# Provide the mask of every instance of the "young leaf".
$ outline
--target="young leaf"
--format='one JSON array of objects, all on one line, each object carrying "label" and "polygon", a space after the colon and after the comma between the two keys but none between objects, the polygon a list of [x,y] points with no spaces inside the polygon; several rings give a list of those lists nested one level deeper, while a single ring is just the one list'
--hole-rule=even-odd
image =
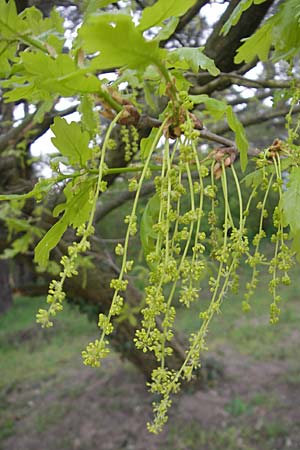
[{"label": "young leaf", "polygon": [[171,17],[179,17],[181,16],[196,3],[196,0],[157,0],[152,6],[144,8],[140,22],[138,28],[141,32],[154,26],[160,25],[165,20]]},{"label": "young leaf", "polygon": [[157,223],[160,207],[160,201],[159,197],[156,193],[148,202],[145,208],[141,221],[140,232],[140,236],[145,259],[149,253],[155,249],[155,242],[157,238],[157,233],[153,229],[153,224]]},{"label": "young leaf", "polygon": [[63,22],[64,24],[64,19],[59,13],[56,9],[53,9],[49,17],[44,18],[41,11],[35,7],[31,7],[23,10],[20,16],[23,22],[26,27],[26,32],[37,38],[41,41],[48,41],[51,35],[55,34],[55,36],[60,38],[61,44],[61,48],[62,46],[64,37],[63,35],[64,31]]},{"label": "young leaf", "polygon": [[86,130],[89,134],[91,138],[94,136],[98,129],[99,123],[99,118],[97,117],[97,113],[95,113],[94,106],[95,108],[95,103],[93,97],[90,95],[84,95],[81,99],[80,106],[79,104],[78,110],[81,114],[81,122],[84,130]]},{"label": "young leaf", "polygon": [[12,248],[6,248],[3,253],[3,254],[0,255],[0,259],[10,259],[21,253],[21,254],[27,252],[30,244],[31,244],[33,240],[33,234],[29,232],[24,234],[24,235],[17,239],[12,243]]},{"label": "young leaf", "polygon": [[[185,68],[191,68],[197,74],[199,70],[199,66],[202,70],[207,70],[211,75],[215,76],[219,75],[220,71],[215,65],[214,61],[203,53],[203,47],[197,48],[181,47],[169,53],[168,62],[176,67]],[[176,64],[179,63],[179,65]]]},{"label": "young leaf", "polygon": [[239,21],[242,14],[254,4],[258,5],[259,4],[263,3],[267,0],[241,0],[235,8],[231,15],[227,21],[223,26],[221,32],[224,36],[226,36],[231,28],[232,26],[236,25]]},{"label": "young leaf", "polygon": [[201,103],[205,104],[205,106],[207,110],[214,119],[219,120],[226,114],[227,107],[228,107],[227,103],[210,97],[206,94],[202,94],[198,95],[191,95],[189,96],[193,103],[196,104],[201,104]]},{"label": "young leaf", "polygon": [[231,129],[235,134],[235,139],[237,147],[240,152],[241,166],[242,170],[245,170],[247,163],[248,158],[247,153],[249,145],[245,132],[244,128],[241,123],[236,116],[231,106],[226,104],[226,102],[220,101],[216,99],[211,98],[205,94],[200,95],[190,95],[190,99],[196,104],[203,103],[205,104],[207,110],[214,119],[219,120],[225,115],[227,119],[228,124]]},{"label": "young leaf", "polygon": [[71,164],[74,165],[78,164],[81,166],[85,165],[91,156],[91,150],[88,146],[90,138],[88,131],[82,131],[79,123],[75,122],[67,123],[67,121],[60,117],[55,117],[54,123],[51,127],[52,132],[54,133],[55,137],[50,139],[63,156],[67,157]]},{"label": "young leaf", "polygon": [[261,61],[267,60],[272,45],[275,50],[272,58],[275,62],[281,59],[289,59],[294,57],[299,54],[300,38],[300,25],[299,21],[300,11],[300,7],[299,0],[287,0],[281,4],[278,12],[266,21],[266,23],[254,34],[246,40],[238,50],[234,61],[238,64],[244,61],[249,63],[257,55]]},{"label": "young leaf", "polygon": [[300,263],[300,230],[298,231],[293,233],[292,236],[293,239],[291,248],[296,254],[296,258],[299,263]]},{"label": "young leaf", "polygon": [[245,176],[241,181],[241,183],[245,183],[246,187],[250,188],[251,187],[255,187],[257,188],[262,182],[264,178],[264,169],[257,169]]},{"label": "young leaf", "polygon": [[5,38],[9,39],[13,38],[15,34],[16,29],[19,33],[24,30],[24,26],[21,19],[18,16],[16,6],[14,1],[10,0],[7,2],[4,0],[0,0],[0,31],[1,39]]},{"label": "young leaf", "polygon": [[53,58],[48,54],[41,52],[32,52],[26,51],[21,54],[21,59],[24,69],[21,76],[14,76],[1,84],[9,89],[5,94],[5,98],[9,101],[16,101],[21,99],[36,100],[44,100],[48,101],[58,94],[68,97],[81,93],[98,92],[101,85],[101,83],[96,76],[87,73],[89,69],[81,69],[77,67],[75,60],[68,55],[60,54],[57,58]]},{"label": "young leaf", "polygon": [[256,56],[262,61],[267,60],[272,42],[272,33],[275,22],[274,18],[277,16],[273,16],[255,33],[249,38],[244,39],[244,43],[237,51],[234,61],[237,65],[244,61],[248,63],[252,61]]},{"label": "young leaf", "polygon": [[39,201],[47,194],[57,181],[55,178],[51,178],[47,179],[40,179],[36,184],[32,191],[29,192],[24,194],[4,194],[0,195],[0,201],[4,201],[5,200],[9,201],[18,200],[23,200],[34,197],[38,201]]},{"label": "young leaf", "polygon": [[0,77],[4,79],[8,77],[11,71],[11,66],[10,62],[14,57],[17,50],[17,44],[13,42],[8,42],[10,43],[3,41],[2,43],[0,40]]},{"label": "young leaf", "polygon": [[234,113],[232,107],[228,106],[226,110],[226,115],[229,126],[235,134],[235,139],[237,147],[240,153],[241,167],[243,171],[246,169],[248,158],[248,153],[249,144],[246,136],[245,131],[243,126]]},{"label": "young leaf", "polygon": [[93,59],[91,64],[94,69],[108,69],[114,67],[128,66],[130,68],[143,68],[160,60],[160,55],[163,51],[159,49],[157,41],[146,41],[142,35],[135,26],[130,16],[123,14],[107,14],[109,13],[96,16],[90,16],[87,21],[79,30],[79,35],[82,40],[82,48],[89,53],[101,52]]},{"label": "young leaf", "polygon": [[92,203],[94,203],[90,201],[90,194],[94,192],[95,176],[78,182],[74,185],[73,182],[69,182],[66,186],[64,190],[64,194],[66,198],[66,202],[58,205],[54,208],[53,212],[53,216],[56,217],[63,212],[68,224],[69,225],[75,228],[85,223],[89,219],[89,215],[92,208]]},{"label": "young leaf", "polygon": [[285,220],[286,224],[290,226],[292,234],[300,234],[300,207],[299,209],[300,201],[300,167],[292,167],[289,177],[289,181],[286,189],[283,194],[282,201],[282,207]]},{"label": "young leaf", "polygon": [[141,139],[140,148],[141,159],[144,160],[147,158],[151,149],[152,144],[157,134],[157,129],[153,128],[152,129],[149,136],[146,138]]},{"label": "young leaf", "polygon": [[36,247],[35,252],[35,260],[41,267],[45,268],[48,263],[50,251],[59,243],[68,226],[72,226],[76,228],[87,221],[93,204],[90,201],[90,193],[94,188],[95,179],[88,179],[75,185],[71,182],[68,183],[64,190],[66,202],[56,206],[53,211],[54,218],[63,212],[63,216],[50,229]]},{"label": "young leaf", "polygon": [[155,39],[159,41],[168,39],[175,31],[177,26],[179,22],[179,18],[177,17],[171,17],[171,19],[166,23],[168,24],[163,25],[162,29],[160,30]]},{"label": "young leaf", "polygon": [[54,224],[42,239],[37,245],[35,249],[35,253],[34,260],[41,268],[46,268],[49,260],[49,255],[51,250],[57,246],[66,230],[68,226],[68,223],[65,217],[64,217]]}]

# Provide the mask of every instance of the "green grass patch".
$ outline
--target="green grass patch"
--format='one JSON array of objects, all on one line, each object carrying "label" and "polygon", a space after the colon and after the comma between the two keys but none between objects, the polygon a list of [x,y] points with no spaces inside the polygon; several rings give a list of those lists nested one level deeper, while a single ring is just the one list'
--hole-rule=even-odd
[{"label": "green grass patch", "polygon": [[191,422],[187,424],[179,426],[175,428],[171,428],[168,435],[167,447],[159,447],[163,450],[197,450],[201,449],[210,450],[254,450],[255,448],[251,444],[246,442],[242,437],[242,433],[240,429],[233,426],[229,426],[224,429],[221,428],[217,429],[204,429],[198,422]]},{"label": "green grass patch", "polygon": [[[295,281],[289,286],[280,289],[282,300],[280,305],[281,313],[279,323],[275,325],[269,324],[269,307],[272,300],[268,290],[268,274],[262,274],[257,290],[251,300],[251,311],[245,314],[242,310],[243,293],[235,294],[229,292],[223,303],[220,314],[215,316],[211,323],[207,340],[209,350],[216,351],[225,344],[230,345],[237,351],[242,354],[250,355],[259,360],[278,359],[286,359],[292,356],[297,350],[299,338],[292,336],[299,331],[300,307],[298,296],[298,287]],[[209,295],[208,289],[204,286],[199,301],[194,303],[189,310],[181,306],[178,312],[176,324],[179,330],[197,331],[201,325],[199,313],[207,308]],[[241,287],[245,286],[249,275],[249,270],[245,267],[245,273],[240,274],[240,283]],[[299,279],[299,267],[293,271],[293,280]]]},{"label": "green grass patch", "polygon": [[42,329],[35,321],[35,315],[39,307],[45,306],[45,298],[31,298],[19,297],[14,300],[13,307],[4,315],[0,317],[0,362],[1,370],[0,389],[20,383],[24,383],[42,379],[52,376],[66,364],[79,360],[81,351],[92,338],[96,332],[97,326],[87,320],[86,316],[80,313],[75,307],[65,304],[64,309],[59,315],[53,329]]}]

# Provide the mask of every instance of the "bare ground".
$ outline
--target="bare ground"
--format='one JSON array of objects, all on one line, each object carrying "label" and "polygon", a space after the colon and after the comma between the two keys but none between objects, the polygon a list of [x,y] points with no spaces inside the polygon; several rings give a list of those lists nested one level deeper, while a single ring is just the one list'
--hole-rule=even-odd
[{"label": "bare ground", "polygon": [[10,419],[13,424],[13,433],[2,441],[1,450],[139,450],[234,450],[300,450],[300,387],[299,366],[296,360],[294,369],[285,360],[263,362],[252,360],[235,352],[229,347],[223,347],[221,358],[226,367],[225,378],[206,390],[194,389],[179,396],[174,402],[167,427],[159,436],[149,435],[145,423],[151,419],[151,398],[145,386],[145,380],[131,365],[122,363],[116,356],[108,360],[101,370],[83,368],[78,360],[74,367],[63,370],[53,377],[36,384],[13,387],[5,393],[5,406],[11,412]]}]

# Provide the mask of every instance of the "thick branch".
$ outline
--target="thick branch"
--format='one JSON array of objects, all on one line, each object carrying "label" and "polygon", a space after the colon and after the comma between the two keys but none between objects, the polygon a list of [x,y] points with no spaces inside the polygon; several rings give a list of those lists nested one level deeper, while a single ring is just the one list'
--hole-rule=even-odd
[{"label": "thick branch", "polygon": [[174,32],[167,40],[163,41],[161,41],[161,46],[165,46],[165,44],[171,40],[186,27],[193,19],[198,14],[201,9],[205,4],[209,3],[209,0],[197,0],[195,4],[181,17],[177,26]]},{"label": "thick branch", "polygon": [[[283,108],[285,109],[275,110],[269,110],[251,117],[245,118],[239,118],[241,122],[245,127],[257,124],[259,124],[278,117],[283,117],[287,114],[289,113],[289,108]],[[230,129],[228,125],[229,124],[223,124],[217,128],[216,132],[219,134],[223,134],[231,130]],[[295,106],[292,112],[292,114],[296,114],[300,112],[300,104],[299,106]]]},{"label": "thick branch", "polygon": [[207,42],[205,49],[205,53],[214,60],[217,66],[223,72],[231,72],[238,67],[234,62],[234,58],[236,51],[241,44],[241,40],[252,35],[259,26],[265,17],[270,7],[274,2],[276,0],[269,0],[259,5],[253,5],[246,11],[242,15],[237,25],[231,28],[229,32],[226,36],[220,35],[221,29],[230,16],[234,9],[238,4],[240,0],[232,0],[224,13],[214,27],[214,29]]},{"label": "thick branch", "polygon": [[222,89],[226,86],[233,84],[250,88],[263,88],[278,89],[287,88],[291,87],[291,82],[288,80],[259,80],[254,80],[247,78],[235,73],[221,73],[218,77],[213,80],[202,86],[194,86],[191,90],[191,94],[208,94],[218,89]]}]

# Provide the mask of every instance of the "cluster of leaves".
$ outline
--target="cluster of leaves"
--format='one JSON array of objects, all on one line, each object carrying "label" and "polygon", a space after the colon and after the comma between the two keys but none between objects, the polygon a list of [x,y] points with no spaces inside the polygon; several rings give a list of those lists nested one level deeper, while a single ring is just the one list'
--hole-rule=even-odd
[{"label": "cluster of leaves", "polygon": [[[189,83],[183,75],[187,69],[208,71],[211,76],[218,76],[219,70],[200,48],[161,49],[159,43],[173,33],[179,19],[196,1],[159,0],[152,6],[145,8],[137,26],[129,11],[96,13],[97,9],[112,3],[103,0],[88,2],[84,20],[68,54],[62,52],[64,41],[62,21],[56,13],[44,20],[35,8],[30,8],[18,15],[13,1],[0,0],[0,34],[4,39],[0,53],[5,98],[9,102],[25,100],[36,106],[36,121],[42,120],[44,113],[52,109],[59,98],[72,96],[78,98],[81,123],[76,123],[57,117],[52,126],[53,142],[59,153],[52,160],[53,177],[38,182],[32,191],[24,195],[1,195],[0,199],[22,203],[32,196],[40,203],[52,189],[64,183],[65,202],[55,207],[52,214],[57,220],[35,248],[35,260],[45,271],[49,263],[50,252],[58,245],[67,229],[72,228],[74,239],[62,259],[58,278],[51,282],[48,296],[49,310],[39,310],[38,321],[44,326],[52,326],[51,318],[63,307],[65,279],[77,275],[81,255],[89,250],[98,196],[107,189],[106,175],[127,170],[107,167],[107,151],[114,151],[113,131],[119,124],[123,124],[123,137],[126,141],[126,160],[134,157],[131,169],[140,174],[130,181],[129,187],[135,194],[131,213],[125,219],[127,230],[124,242],[117,245],[115,251],[121,262],[119,276],[111,280],[112,300],[108,314],[99,316],[100,337],[83,352],[84,363],[97,367],[109,351],[107,338],[114,330],[112,319],[122,313],[129,274],[135,263],[127,258],[130,238],[138,232],[137,208],[144,180],[153,176],[156,189],[145,210],[141,223],[141,240],[149,270],[141,328],[136,332],[135,345],[144,352],[154,352],[159,365],[152,373],[150,391],[161,395],[161,401],[154,404],[155,419],[148,429],[158,433],[166,421],[172,395],[178,391],[182,382],[191,379],[206,346],[205,340],[210,322],[220,308],[228,290],[238,288],[237,270],[244,260],[253,270],[243,304],[244,311],[250,310],[250,299],[256,286],[260,264],[268,264],[271,276],[269,287],[272,297],[270,320],[276,324],[280,311],[277,289],[279,284],[289,284],[288,271],[292,265],[294,252],[299,253],[300,219],[298,210],[300,186],[299,148],[295,143],[298,126],[286,143],[275,142],[257,158],[256,170],[244,180],[252,189],[248,199],[243,199],[239,180],[234,167],[235,156],[239,150],[242,170],[246,169],[248,144],[244,129],[230,106],[205,95],[193,96],[188,94]],[[296,0],[286,0],[278,12],[265,23],[262,28],[242,45],[237,55],[237,62],[252,60],[256,55],[264,61],[273,45],[275,59],[284,58],[290,61],[299,49],[299,14],[288,18],[287,10],[293,6],[299,11]],[[206,273],[205,251],[218,267],[209,279],[211,298],[208,308],[199,312],[199,330],[190,336],[185,360],[177,371],[168,368],[175,316],[174,298],[178,287],[180,294],[179,301],[187,307],[199,297],[201,279]],[[133,88],[143,87],[152,81],[152,96],[168,96],[169,102],[160,116],[160,126],[153,129],[148,137],[142,140],[139,153],[136,126],[142,109],[134,94],[124,102],[118,88],[122,80],[132,84]],[[215,121],[225,118],[235,135],[236,148],[219,148],[203,156],[198,150],[202,140],[198,118],[191,112],[196,104],[202,104],[205,114]],[[265,236],[263,226],[268,198],[271,189],[278,193],[278,203],[273,213],[273,221],[276,231],[270,239],[274,244],[274,256],[268,261],[259,248]],[[264,199],[255,205],[261,212],[256,234],[250,249],[247,228],[249,209],[260,189]],[[233,221],[228,193],[227,171],[232,171],[239,207],[239,221]],[[97,75],[101,71],[107,71],[112,68],[120,68],[120,78],[111,86]],[[253,2],[244,0],[224,28],[225,33]],[[113,119],[107,130],[101,130],[97,110]],[[220,201],[224,201],[224,216],[219,229],[216,208]],[[2,216],[19,231],[28,231],[6,213]],[[284,186],[282,170],[290,172],[289,182]],[[183,210],[183,195],[189,195],[189,207]],[[18,247],[22,251],[32,243],[31,238]],[[294,239],[292,250],[286,241],[290,238],[286,226]],[[209,225],[209,234],[203,231],[203,222]],[[129,133],[126,127],[130,127],[133,142],[128,141]],[[287,23],[292,31],[284,34]],[[144,36],[152,30],[151,39]],[[155,163],[159,154],[161,165]],[[294,101],[299,96],[295,88]],[[154,177],[154,169],[160,172]]]}]

